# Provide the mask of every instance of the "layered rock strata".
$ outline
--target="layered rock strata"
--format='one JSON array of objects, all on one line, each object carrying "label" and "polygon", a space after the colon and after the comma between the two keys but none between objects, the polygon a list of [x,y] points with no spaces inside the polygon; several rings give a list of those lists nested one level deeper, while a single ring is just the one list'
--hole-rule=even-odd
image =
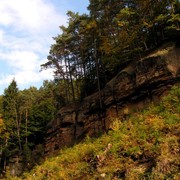
[{"label": "layered rock strata", "polygon": [[57,115],[57,119],[52,121],[48,129],[45,147],[46,153],[51,153],[65,146],[69,146],[83,139],[86,135],[92,136],[97,135],[101,132],[107,131],[110,127],[112,119],[117,116],[125,120],[130,112],[143,108],[145,104],[152,101],[156,102],[167,90],[171,88],[171,86],[180,82],[180,48],[175,46],[174,44],[168,44],[145,58],[130,65],[117,74],[101,91],[93,94],[85,98],[80,102],[74,102],[60,109]]}]

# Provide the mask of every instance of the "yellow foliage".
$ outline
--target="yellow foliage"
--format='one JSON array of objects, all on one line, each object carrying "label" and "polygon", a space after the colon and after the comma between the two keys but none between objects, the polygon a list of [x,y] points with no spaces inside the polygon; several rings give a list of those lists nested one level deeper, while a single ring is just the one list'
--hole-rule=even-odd
[{"label": "yellow foliage", "polygon": [[87,25],[86,28],[86,29],[90,30],[91,29],[95,29],[97,26],[97,24],[95,20],[90,21]]},{"label": "yellow foliage", "polygon": [[[41,166],[37,166],[31,173],[24,174],[24,179],[54,179],[52,180],[61,179],[132,179],[132,180],[149,178],[150,179],[175,179],[178,177],[180,160],[179,155],[180,150],[179,137],[179,133],[180,127],[178,118],[172,123],[166,123],[172,113],[170,110],[167,117],[163,116],[165,110],[160,108],[163,113],[157,112],[157,107],[152,107],[147,111],[140,113],[132,114],[124,121],[120,121],[120,117],[109,116],[113,119],[110,127],[112,130],[97,139],[92,139],[88,138],[82,143],[78,144],[71,148],[66,148],[61,150],[58,157],[48,158]],[[107,150],[107,143],[113,145]],[[178,114],[179,110],[175,113]],[[177,104],[178,108],[179,104]]]},{"label": "yellow foliage", "polygon": [[112,52],[113,46],[112,45],[106,37],[102,37],[102,46],[100,47],[100,51],[101,51],[107,54],[111,54]]},{"label": "yellow foliage", "polygon": [[4,132],[5,128],[5,126],[4,122],[2,118],[0,118],[0,134]]},{"label": "yellow foliage", "polygon": [[115,130],[113,131],[118,131],[120,129],[121,125],[122,125],[121,120],[120,120],[117,118],[115,118],[110,125],[110,129]]},{"label": "yellow foliage", "polygon": [[163,117],[157,116],[152,114],[152,115],[147,116],[145,119],[145,124],[148,125],[149,125],[155,129],[156,129],[159,130],[157,129],[161,130],[164,126],[164,122],[162,118]]}]

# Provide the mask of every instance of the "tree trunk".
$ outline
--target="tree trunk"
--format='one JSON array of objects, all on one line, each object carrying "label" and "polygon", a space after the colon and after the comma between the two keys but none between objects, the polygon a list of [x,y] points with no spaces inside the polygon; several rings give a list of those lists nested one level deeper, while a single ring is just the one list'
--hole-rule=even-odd
[{"label": "tree trunk", "polygon": [[[3,165],[3,170],[5,173],[6,169],[7,161],[7,157],[5,155]],[[5,142],[5,147],[7,147],[8,143],[8,139],[6,137]]]},{"label": "tree trunk", "polygon": [[97,56],[97,51],[96,42],[96,38],[95,41],[95,53],[94,54],[96,66],[96,70],[97,80],[98,86],[99,98],[100,108],[102,109],[103,108],[102,104],[102,100],[101,89],[100,84],[99,69],[99,62]]},{"label": "tree trunk", "polygon": [[65,80],[65,84],[67,88],[66,91],[67,89],[66,95],[67,93],[67,104],[70,100],[70,95],[69,86],[68,79],[69,81],[68,72],[67,65],[67,61],[66,54],[64,58],[65,60],[65,72],[66,70],[65,74],[66,76]]},{"label": "tree trunk", "polygon": [[28,125],[28,110],[26,108],[26,115],[25,113],[26,121],[26,138],[25,141],[27,145],[28,139],[27,141],[28,133],[27,135]]},{"label": "tree trunk", "polygon": [[147,45],[145,41],[143,41],[143,43],[145,47],[146,50],[148,50],[148,49]]},{"label": "tree trunk", "polygon": [[70,82],[72,93],[73,101],[75,101],[75,95],[73,82],[71,69],[70,62],[70,58],[68,58],[68,62],[69,72]]},{"label": "tree trunk", "polygon": [[19,149],[21,152],[22,149],[20,137],[20,128],[18,118],[17,109],[16,112],[16,123],[17,133],[18,139]]}]

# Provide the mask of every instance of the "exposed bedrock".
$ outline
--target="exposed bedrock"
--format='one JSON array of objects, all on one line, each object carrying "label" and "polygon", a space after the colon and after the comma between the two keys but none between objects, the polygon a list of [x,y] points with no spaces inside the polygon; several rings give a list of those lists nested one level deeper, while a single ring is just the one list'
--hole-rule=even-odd
[{"label": "exposed bedrock", "polygon": [[[150,102],[157,102],[174,84],[178,84],[180,81],[180,48],[172,44],[161,47],[158,51],[153,53],[141,60],[133,63],[119,73],[109,82],[106,85],[101,91],[93,94],[85,98],[80,102],[74,102],[60,109],[57,115],[57,119],[52,121],[48,128],[45,146],[46,153],[51,153],[65,146],[69,146],[83,139],[86,135],[92,136],[96,135],[109,129],[112,118],[117,116],[123,119],[131,112],[135,110],[141,109]],[[100,95],[102,99],[102,108],[100,105]]]}]

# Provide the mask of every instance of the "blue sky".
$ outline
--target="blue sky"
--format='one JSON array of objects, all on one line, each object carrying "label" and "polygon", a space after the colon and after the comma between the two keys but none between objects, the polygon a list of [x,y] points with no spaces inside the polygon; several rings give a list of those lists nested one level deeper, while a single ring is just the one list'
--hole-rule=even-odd
[{"label": "blue sky", "polygon": [[48,70],[40,72],[40,65],[47,61],[46,58],[49,52],[51,44],[55,43],[52,38],[60,34],[59,25],[66,25],[67,19],[66,14],[68,10],[75,12],[83,13],[87,13],[87,7],[89,3],[89,0],[0,0],[0,95],[4,93],[4,89],[8,87],[14,77],[20,90],[27,88],[31,86],[35,86],[39,88],[42,84],[43,80],[49,79],[53,79],[52,70]]}]

